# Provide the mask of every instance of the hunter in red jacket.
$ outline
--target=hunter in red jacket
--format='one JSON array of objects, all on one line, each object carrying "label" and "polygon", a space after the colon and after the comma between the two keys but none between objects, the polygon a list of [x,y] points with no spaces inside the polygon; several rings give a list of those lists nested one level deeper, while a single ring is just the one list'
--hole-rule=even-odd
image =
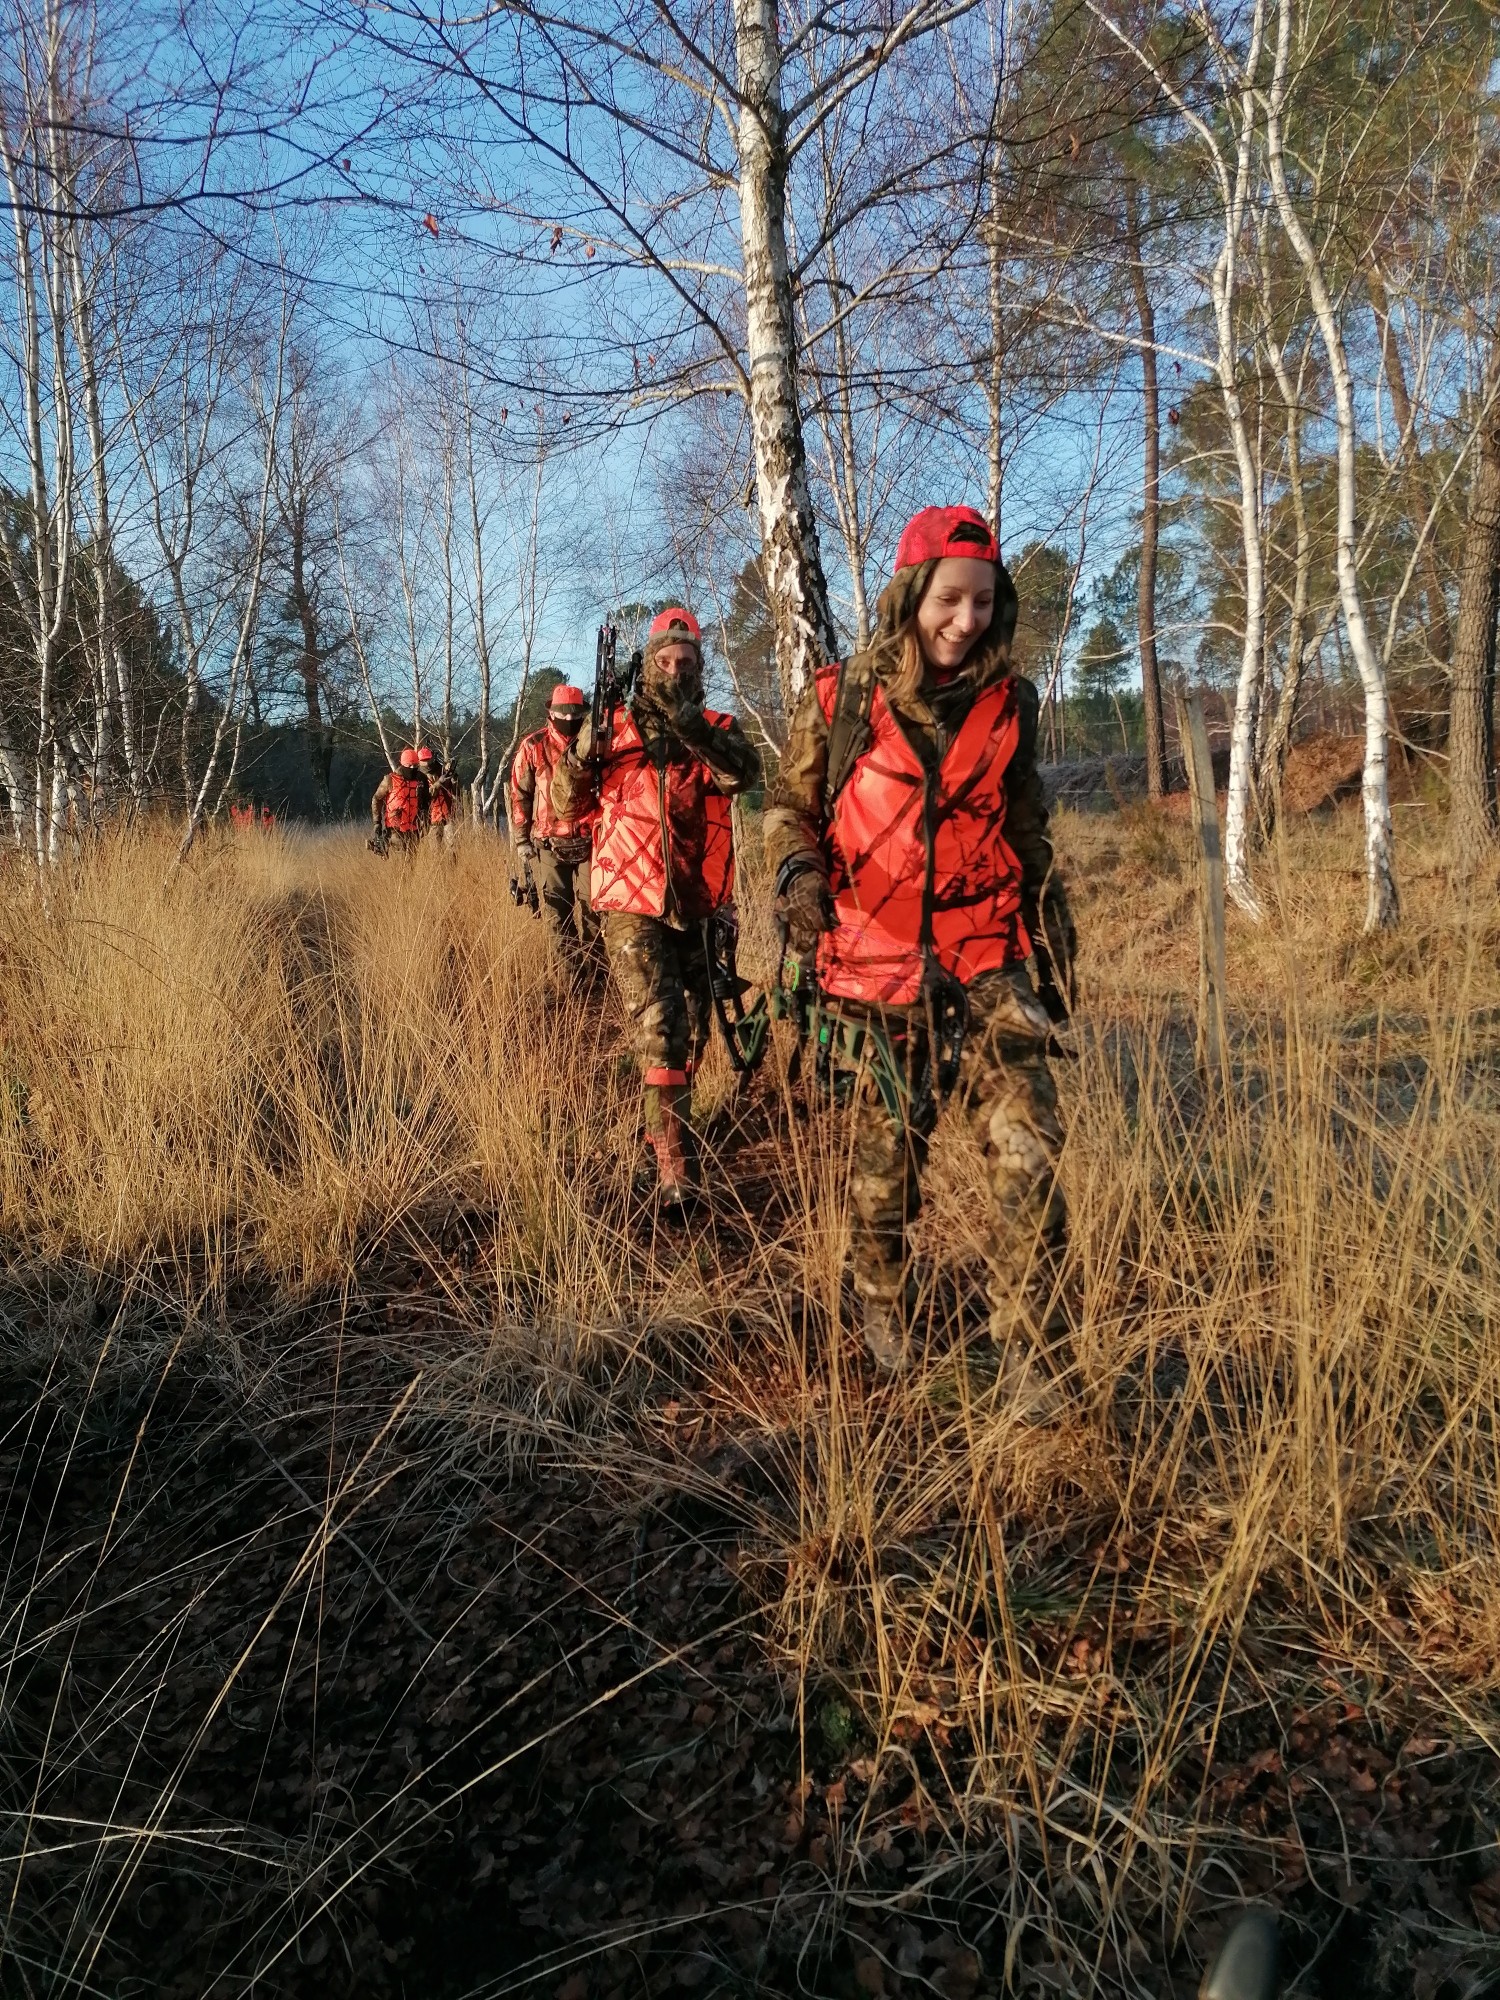
[{"label": "hunter in red jacket", "polygon": [[987,1250],[991,1336],[1000,1343],[1041,1339],[1054,1322],[1066,1214],[1055,1171],[1063,1136],[1047,1056],[1052,1017],[1065,1011],[1075,946],[1066,897],[1054,866],[1036,757],[1039,703],[1034,685],[1010,670],[1017,598],[989,525],[970,508],[927,508],[906,526],[871,646],[844,664],[823,668],[797,708],[764,822],[779,911],[793,950],[815,963],[819,999],[860,1035],[867,1056],[857,1076],[850,1195],[854,1275],[871,1355],[886,1370],[905,1367],[914,1294],[907,1233],[918,1212],[929,1138],[944,1097],[956,1094],[985,1156],[991,1203]]},{"label": "hunter in red jacket", "polygon": [[645,1083],[647,1137],[655,1154],[661,1201],[679,1210],[697,1190],[698,1166],[690,1121],[693,1072],[708,1042],[712,1005],[702,925],[733,896],[734,872],[730,799],[758,782],[761,759],[732,716],[703,707],[701,635],[696,618],[680,606],[659,613],[649,628],[639,685],[627,706],[614,715],[608,741],[594,743],[592,719],[584,724],[575,747],[557,766],[552,785],[552,808],[572,822],[596,812],[590,877],[592,906],[601,916],[610,969],[634,1028]]},{"label": "hunter in red jacket", "polygon": [[532,868],[543,909],[574,971],[584,975],[602,964],[598,921],[591,906],[589,868],[593,814],[568,819],[555,813],[551,797],[553,777],[560,762],[578,739],[586,718],[585,696],[580,688],[565,683],[554,688],[549,699],[547,724],[522,739],[512,764],[509,785],[509,825],[515,856]]},{"label": "hunter in red jacket", "polygon": [[393,839],[401,851],[408,855],[414,853],[427,826],[429,795],[427,778],[421,773],[418,751],[409,745],[401,750],[396,768],[387,772],[372,795],[371,809],[376,841],[383,845]]},{"label": "hunter in red jacket", "polygon": [[451,849],[456,833],[457,811],[457,782],[451,765],[430,746],[423,744],[418,751],[418,768],[428,787],[427,825],[443,848]]}]

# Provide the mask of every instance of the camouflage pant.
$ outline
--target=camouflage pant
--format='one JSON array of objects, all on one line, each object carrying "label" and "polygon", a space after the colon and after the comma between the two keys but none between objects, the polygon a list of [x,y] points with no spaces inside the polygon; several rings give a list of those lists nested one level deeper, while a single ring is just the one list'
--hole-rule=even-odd
[{"label": "camouflage pant", "polygon": [[592,911],[589,899],[589,868],[587,859],[567,860],[549,847],[542,846],[537,850],[533,866],[540,899],[549,925],[568,955],[575,956],[582,951],[599,951],[600,922]]},{"label": "camouflage pant", "polygon": [[611,911],[603,914],[603,935],[611,973],[630,1023],[634,1047],[646,1077],[646,1117],[648,1133],[659,1130],[660,1089],[683,1087],[663,1082],[666,1076],[690,1078],[706,1048],[713,1016],[706,963],[697,926],[682,932],[651,916]]},{"label": "camouflage pant", "polygon": [[[1063,1136],[1047,1054],[1049,1024],[1023,966],[982,975],[968,988],[969,1018],[954,1100],[982,1148],[989,1191],[989,1289],[993,1333],[1003,1336],[1020,1307],[1049,1291],[1066,1230],[1065,1206],[1054,1174]],[[908,1229],[922,1208],[921,1178],[938,1109],[927,1092],[903,1121],[892,1118],[867,1067],[855,1087],[851,1182],[851,1231],[855,1286],[863,1297],[892,1303],[901,1296],[908,1278]],[[926,1054],[927,1028],[921,1017],[902,1009],[882,1016],[896,1058],[914,1075]]]}]

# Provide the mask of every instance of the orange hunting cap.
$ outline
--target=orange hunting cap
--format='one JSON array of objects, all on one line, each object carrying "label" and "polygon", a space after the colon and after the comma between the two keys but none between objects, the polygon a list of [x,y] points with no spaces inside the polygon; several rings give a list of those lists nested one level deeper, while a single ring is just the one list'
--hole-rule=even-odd
[{"label": "orange hunting cap", "polygon": [[681,606],[671,606],[660,612],[653,620],[648,631],[648,644],[688,641],[701,648],[701,631],[698,621],[690,611]]},{"label": "orange hunting cap", "polygon": [[564,708],[581,707],[585,705],[585,696],[581,688],[571,684],[559,684],[553,688],[549,700],[549,708]]}]

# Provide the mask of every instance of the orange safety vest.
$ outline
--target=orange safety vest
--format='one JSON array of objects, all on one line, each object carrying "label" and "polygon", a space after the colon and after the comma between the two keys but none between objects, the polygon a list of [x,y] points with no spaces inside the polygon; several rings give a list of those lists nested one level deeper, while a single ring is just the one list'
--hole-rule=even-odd
[{"label": "orange safety vest", "polygon": [[[599,811],[591,867],[590,898],[594,911],[625,911],[660,917],[669,914],[688,922],[704,919],[733,898],[734,868],[731,801],[717,789],[707,765],[692,755],[660,765],[647,752],[632,714],[627,710],[616,717],[600,781]],[[705,709],[707,722],[727,729],[733,717]]]},{"label": "orange safety vest", "polygon": [[[837,926],[818,942],[818,980],[825,993],[869,1003],[912,1004],[921,996],[924,941],[941,971],[965,985],[982,973],[1025,960],[1031,945],[1020,916],[1021,864],[1004,837],[1007,771],[1019,741],[1019,708],[1014,678],[1008,676],[979,692],[938,766],[930,777],[876,684],[870,714],[870,742],[831,805],[827,834]],[[825,719],[832,720],[839,671],[836,665],[820,670],[816,684]]]},{"label": "orange safety vest", "polygon": [[390,773],[390,783],[384,806],[384,825],[387,830],[407,834],[418,832],[420,824],[420,783],[418,774],[399,768]]},{"label": "orange safety vest", "polygon": [[532,771],[535,779],[530,809],[529,836],[534,843],[559,839],[588,839],[594,815],[565,820],[558,817],[551,802],[551,788],[554,771],[571,744],[549,723],[521,740],[512,765],[510,788],[510,826],[527,823],[527,813],[517,787],[517,775],[523,767]]},{"label": "orange safety vest", "polygon": [[431,783],[429,797],[429,823],[433,826],[445,825],[454,817],[455,795],[452,780],[441,779]]}]

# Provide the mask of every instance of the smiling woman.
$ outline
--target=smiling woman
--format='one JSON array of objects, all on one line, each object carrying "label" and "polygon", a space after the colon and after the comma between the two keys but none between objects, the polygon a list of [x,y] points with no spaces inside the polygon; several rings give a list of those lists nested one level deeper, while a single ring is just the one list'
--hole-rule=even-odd
[{"label": "smiling woman", "polygon": [[985,1157],[990,1195],[990,1333],[1021,1370],[1031,1367],[1025,1351],[1061,1331],[1065,1318],[1056,1280],[1065,1216],[1054,1168],[1063,1137],[1048,1061],[1049,1011],[1065,1012],[1042,947],[1043,992],[1034,988],[1025,963],[1044,935],[1042,896],[1051,898],[1051,942],[1065,986],[1072,957],[1072,926],[1054,868],[1036,762],[1037,696],[1009,667],[1017,598],[990,526],[971,508],[925,508],[904,530],[873,645],[846,665],[823,670],[797,713],[765,822],[780,908],[793,948],[815,960],[818,986],[832,1004],[855,1071],[856,1129],[851,1189],[854,1280],[863,1300],[866,1343],[882,1368],[905,1369],[914,1299],[907,1230],[919,1210],[927,1147],[942,1101],[956,1092]]}]

